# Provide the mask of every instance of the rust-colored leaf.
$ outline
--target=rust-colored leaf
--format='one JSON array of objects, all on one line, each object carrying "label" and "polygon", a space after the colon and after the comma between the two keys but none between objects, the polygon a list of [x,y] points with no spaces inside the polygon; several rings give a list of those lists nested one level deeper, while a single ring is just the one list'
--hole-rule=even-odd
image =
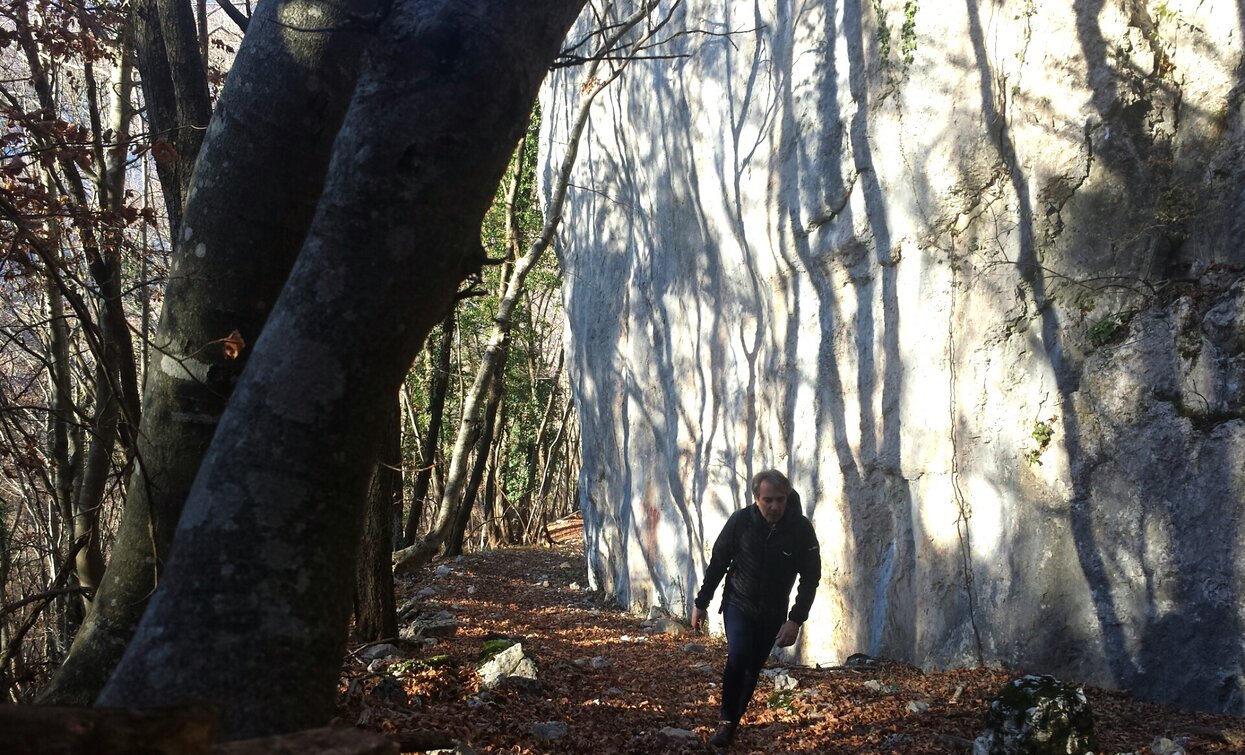
[{"label": "rust-colored leaf", "polygon": [[239,331],[234,329],[229,336],[221,341],[224,359],[232,360],[237,358],[246,345]]}]

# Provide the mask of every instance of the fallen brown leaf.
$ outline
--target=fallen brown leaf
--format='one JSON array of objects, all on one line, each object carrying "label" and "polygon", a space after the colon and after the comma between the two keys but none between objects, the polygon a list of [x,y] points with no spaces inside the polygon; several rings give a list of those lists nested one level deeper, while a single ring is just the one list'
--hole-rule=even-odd
[{"label": "fallen brown leaf", "polygon": [[[410,656],[450,655],[454,664],[399,676],[412,702],[406,705],[367,697],[379,678],[353,657],[346,662],[339,690],[339,715],[342,722],[355,723],[365,705],[372,713],[367,729],[390,732],[408,746],[459,740],[481,753],[667,753],[711,751],[704,743],[716,721],[717,690],[725,648],[722,638],[646,634],[641,617],[620,611],[599,595],[569,586],[587,583],[577,532],[561,527],[554,549],[507,549],[473,554],[448,563],[452,574],[437,578],[435,563],[398,583],[399,606],[424,587],[438,589],[419,606],[422,611],[448,610],[462,622],[457,634]],[[965,752],[978,734],[990,698],[1017,672],[982,668],[927,673],[903,663],[888,663],[875,670],[787,667],[800,684],[784,706],[766,707],[774,687],[762,679],[731,753],[909,753],[920,755]],[[1147,752],[1155,737],[1187,737],[1189,753],[1236,752],[1245,719],[1196,713],[1135,700],[1124,693],[1088,688],[1101,753]],[[481,693],[473,664],[486,639],[500,636],[517,639],[539,664],[539,688],[506,687]],[[695,731],[703,744],[680,746],[663,745],[656,732],[667,726]],[[566,737],[540,744],[532,734],[534,723],[559,720],[569,727]],[[612,662],[600,669],[574,663],[600,655]],[[706,652],[689,654],[682,649],[691,640],[706,646]],[[912,701],[929,703],[919,714],[907,708]],[[865,685],[875,679],[880,692]]]}]

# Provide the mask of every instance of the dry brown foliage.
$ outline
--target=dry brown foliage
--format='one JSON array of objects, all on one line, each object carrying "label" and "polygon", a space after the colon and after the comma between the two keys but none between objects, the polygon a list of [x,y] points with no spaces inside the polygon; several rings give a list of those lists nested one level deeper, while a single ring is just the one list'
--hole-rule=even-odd
[{"label": "dry brown foliage", "polygon": [[[419,670],[409,662],[384,669],[402,684],[410,702],[378,689],[384,679],[353,656],[343,671],[338,720],[393,735],[407,753],[451,746],[455,739],[479,752],[536,753],[643,753],[711,751],[704,743],[716,720],[717,689],[726,646],[720,637],[647,633],[641,623],[645,617],[622,612],[582,587],[585,581],[581,541],[573,527],[553,549],[509,549],[473,554],[449,563],[453,573],[438,577],[430,566],[399,585],[399,605],[422,588],[434,586],[439,592],[422,602],[420,611],[450,610],[462,624],[455,635],[431,645],[401,644],[410,659],[446,657],[447,664]],[[986,669],[926,673],[901,663],[885,663],[873,669],[787,667],[800,685],[787,699],[776,698],[768,680],[762,679],[731,752],[780,753],[949,753],[970,751],[991,697],[1017,673]],[[1158,736],[1182,743],[1189,752],[1245,752],[1245,720],[1135,701],[1124,693],[1088,688],[1101,753],[1149,753]],[[539,664],[538,687],[508,686],[481,694],[474,664],[487,638],[518,639]],[[700,745],[670,745],[656,733],[664,727],[686,728],[700,735]],[[569,733],[553,742],[540,742],[533,733],[533,724],[551,721],[565,722]],[[594,669],[587,659],[608,658],[609,665]],[[705,646],[703,651],[685,650],[689,641]]]}]

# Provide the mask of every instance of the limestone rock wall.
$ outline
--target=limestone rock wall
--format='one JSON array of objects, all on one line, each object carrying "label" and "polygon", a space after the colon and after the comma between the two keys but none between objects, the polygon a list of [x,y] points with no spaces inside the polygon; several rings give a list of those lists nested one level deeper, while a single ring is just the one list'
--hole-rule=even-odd
[{"label": "limestone rock wall", "polygon": [[[930,667],[997,662],[1205,708],[1245,712],[1242,641],[1245,330],[1245,176],[1242,169],[1242,10],[1223,0],[1083,0],[738,2],[730,0],[665,1],[659,12],[673,11],[659,58],[637,61],[599,96],[580,150],[557,246],[564,268],[570,370],[583,436],[581,493],[592,582],[630,605],[687,611],[719,526],[748,501],[747,478],[768,465],[789,470],[824,547],[822,585],[797,653],[806,662],[837,662],[855,651],[890,656]],[[565,151],[567,127],[586,82],[579,68],[556,71],[543,97],[547,179]]]}]

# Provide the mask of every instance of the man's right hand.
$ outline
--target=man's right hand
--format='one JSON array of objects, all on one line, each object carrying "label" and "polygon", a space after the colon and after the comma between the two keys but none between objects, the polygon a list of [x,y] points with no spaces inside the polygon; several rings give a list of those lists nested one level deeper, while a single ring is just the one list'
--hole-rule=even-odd
[{"label": "man's right hand", "polygon": [[700,632],[704,630],[706,624],[707,616],[706,611],[698,607],[693,607],[691,615],[691,626],[695,631]]}]

